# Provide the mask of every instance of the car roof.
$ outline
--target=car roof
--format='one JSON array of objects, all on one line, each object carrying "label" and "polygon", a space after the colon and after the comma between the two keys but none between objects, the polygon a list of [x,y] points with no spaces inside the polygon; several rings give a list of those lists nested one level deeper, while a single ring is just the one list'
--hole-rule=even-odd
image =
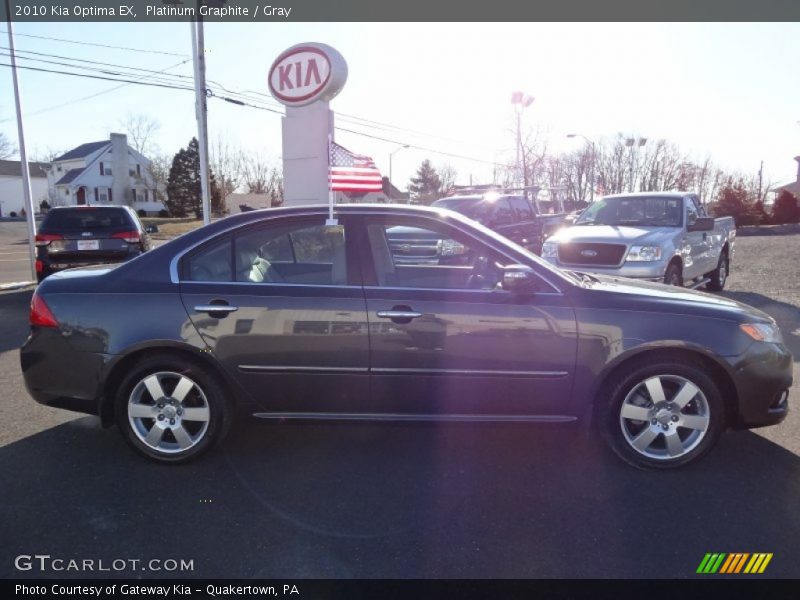
[{"label": "car roof", "polygon": [[640,192],[633,192],[614,194],[604,195],[603,198],[621,198],[650,196],[654,196],[670,198],[682,198],[688,196],[696,195],[696,192],[668,191],[644,191]]},{"label": "car roof", "polygon": [[103,204],[93,204],[89,205],[87,204],[85,205],[79,205],[63,206],[51,207],[49,211],[77,210],[81,210],[99,208],[111,208],[124,210],[128,211],[131,207],[119,205]]}]

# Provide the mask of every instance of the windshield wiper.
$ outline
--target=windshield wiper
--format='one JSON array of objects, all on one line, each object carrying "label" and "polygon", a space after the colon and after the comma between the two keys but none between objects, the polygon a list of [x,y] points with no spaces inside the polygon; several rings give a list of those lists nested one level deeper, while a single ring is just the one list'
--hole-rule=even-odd
[{"label": "windshield wiper", "polygon": [[577,271],[572,271],[572,270],[567,273],[569,273],[574,276],[578,279],[583,283],[595,283],[600,280],[586,273]]}]

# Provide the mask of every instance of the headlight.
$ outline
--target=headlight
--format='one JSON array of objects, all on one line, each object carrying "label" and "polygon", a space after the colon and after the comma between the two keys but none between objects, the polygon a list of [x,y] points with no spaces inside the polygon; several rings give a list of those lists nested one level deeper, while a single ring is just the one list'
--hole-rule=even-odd
[{"label": "headlight", "polygon": [[661,258],[661,248],[657,246],[632,246],[629,251],[625,261],[649,262],[656,261]]},{"label": "headlight", "polygon": [[541,257],[546,258],[557,258],[557,250],[558,244],[555,242],[545,242],[542,247]]},{"label": "headlight", "polygon": [[762,323],[746,323],[744,324],[740,324],[739,328],[750,337],[757,341],[776,343],[782,342],[782,336],[779,328],[776,324]]}]

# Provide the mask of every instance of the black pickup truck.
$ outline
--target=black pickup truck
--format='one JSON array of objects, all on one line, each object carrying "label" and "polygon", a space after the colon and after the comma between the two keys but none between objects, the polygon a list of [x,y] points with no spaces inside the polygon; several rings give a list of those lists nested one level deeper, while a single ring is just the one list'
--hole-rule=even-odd
[{"label": "black pickup truck", "polygon": [[[531,202],[521,195],[491,193],[453,196],[441,199],[433,203],[432,207],[453,210],[478,222],[531,251],[540,255],[544,240],[562,225],[565,217],[564,212],[545,213],[545,208],[536,206],[537,202]],[[395,264],[422,264],[459,265],[470,259],[463,254],[463,247],[453,240],[443,240],[434,232],[411,227],[398,226],[388,230],[388,238]]]}]

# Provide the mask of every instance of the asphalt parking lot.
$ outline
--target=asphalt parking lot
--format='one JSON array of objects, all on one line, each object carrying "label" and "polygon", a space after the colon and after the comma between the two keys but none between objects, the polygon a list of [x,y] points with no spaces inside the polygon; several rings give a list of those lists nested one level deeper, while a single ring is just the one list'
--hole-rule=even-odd
[{"label": "asphalt parking lot", "polygon": [[[568,429],[532,425],[309,423],[245,422],[217,451],[186,467],[157,467],[133,454],[114,429],[103,430],[96,419],[38,406],[26,395],[19,370],[17,349],[26,337],[29,291],[0,293],[0,491],[0,577],[94,576],[98,573],[18,572],[13,558],[21,554],[47,554],[68,559],[132,559],[170,558],[194,560],[193,577],[262,577],[473,578],[602,577],[691,578],[706,552],[774,552],[766,577],[800,577],[800,412],[795,408],[783,425],[755,431],[726,433],[717,448],[697,465],[669,473],[642,472],[624,465],[599,444]],[[800,235],[740,237],[727,296],[758,306],[778,320],[796,359],[793,404],[800,400],[800,269]],[[170,573],[121,571],[120,577],[161,577]]]}]

